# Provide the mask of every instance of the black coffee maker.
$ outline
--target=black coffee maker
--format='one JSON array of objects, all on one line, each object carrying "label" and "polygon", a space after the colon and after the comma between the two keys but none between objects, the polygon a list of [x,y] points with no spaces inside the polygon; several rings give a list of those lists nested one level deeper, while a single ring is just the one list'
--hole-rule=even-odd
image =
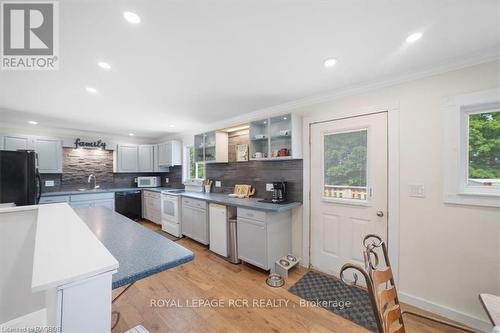
[{"label": "black coffee maker", "polygon": [[286,202],[287,198],[286,197],[286,189],[287,183],[283,181],[279,182],[273,182],[273,189],[272,200],[270,200],[274,203],[281,203]]}]

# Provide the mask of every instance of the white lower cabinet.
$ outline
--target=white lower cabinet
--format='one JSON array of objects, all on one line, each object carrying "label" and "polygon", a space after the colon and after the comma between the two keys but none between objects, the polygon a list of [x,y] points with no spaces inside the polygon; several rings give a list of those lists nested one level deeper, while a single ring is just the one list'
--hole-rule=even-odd
[{"label": "white lower cabinet", "polygon": [[61,203],[68,202],[69,202],[70,198],[70,196],[68,195],[59,195],[55,196],[50,196],[44,197],[43,195],[40,199],[39,204]]},{"label": "white lower cabinet", "polygon": [[181,227],[183,235],[193,239],[203,244],[208,245],[209,243],[209,225],[207,207],[207,202],[203,200],[192,199],[183,197],[182,200],[182,218]]},{"label": "white lower cabinet", "polygon": [[161,194],[157,192],[147,190],[143,190],[142,203],[143,218],[151,221],[161,226]]},{"label": "white lower cabinet", "polygon": [[70,195],[70,206],[75,207],[106,207],[112,210],[115,208],[114,201],[114,192],[109,192],[107,193],[100,193],[84,194]]},{"label": "white lower cabinet", "polygon": [[47,204],[54,203],[69,202],[70,206],[75,207],[105,207],[114,210],[115,207],[114,202],[114,195],[113,191],[108,193],[99,193],[85,194],[65,195],[53,196],[41,197],[39,204]]},{"label": "white lower cabinet", "polygon": [[267,245],[266,226],[265,222],[261,222],[243,218],[238,218],[237,222],[238,234],[238,249],[239,259],[256,266],[267,269]]},{"label": "white lower cabinet", "polygon": [[61,324],[61,332],[110,332],[111,319],[112,289],[112,272],[89,278],[80,282],[64,285],[58,290],[59,306],[56,310],[59,316],[58,320]]},{"label": "white lower cabinet", "polygon": [[248,209],[238,208],[237,213],[238,258],[243,261],[261,268],[265,270],[274,270],[274,265],[275,261],[291,252],[291,212],[266,212]]},{"label": "white lower cabinet", "polygon": [[110,199],[106,200],[98,200],[84,201],[70,202],[70,206],[75,207],[85,207],[89,208],[94,207],[105,207],[114,210],[114,199]]}]

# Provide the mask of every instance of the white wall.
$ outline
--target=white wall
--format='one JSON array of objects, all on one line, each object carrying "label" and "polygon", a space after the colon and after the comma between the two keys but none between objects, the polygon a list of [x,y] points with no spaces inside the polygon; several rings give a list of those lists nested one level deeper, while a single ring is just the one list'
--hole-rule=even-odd
[{"label": "white wall", "polygon": [[[442,114],[446,97],[500,87],[500,60],[468,68],[412,81],[294,110],[309,119],[324,119],[370,107],[382,105],[399,105],[400,119],[400,248],[399,291],[408,300],[424,299],[420,304],[433,305],[469,317],[471,325],[477,318],[486,322],[486,316],[478,300],[478,294],[484,292],[500,295],[500,209],[443,204],[443,166],[442,153],[447,147],[442,146],[442,132],[444,127]],[[409,183],[420,183],[426,186],[426,198],[412,198],[407,195]]]}]

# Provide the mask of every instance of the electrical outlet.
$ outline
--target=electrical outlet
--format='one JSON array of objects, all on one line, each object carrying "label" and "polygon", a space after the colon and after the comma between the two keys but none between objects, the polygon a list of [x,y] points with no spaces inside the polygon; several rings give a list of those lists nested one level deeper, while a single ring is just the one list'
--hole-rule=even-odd
[{"label": "electrical outlet", "polygon": [[266,191],[273,191],[274,187],[272,183],[266,183]]},{"label": "electrical outlet", "polygon": [[165,181],[168,185],[169,181],[169,178],[167,177],[166,176]]},{"label": "electrical outlet", "polygon": [[55,186],[54,181],[55,180],[46,180],[45,183],[45,187],[53,187]]},{"label": "electrical outlet", "polygon": [[411,197],[415,197],[424,198],[425,196],[425,188],[423,184],[409,184],[408,189],[408,195]]},{"label": "electrical outlet", "polygon": [[221,187],[221,181],[216,181],[215,183],[215,187]]}]

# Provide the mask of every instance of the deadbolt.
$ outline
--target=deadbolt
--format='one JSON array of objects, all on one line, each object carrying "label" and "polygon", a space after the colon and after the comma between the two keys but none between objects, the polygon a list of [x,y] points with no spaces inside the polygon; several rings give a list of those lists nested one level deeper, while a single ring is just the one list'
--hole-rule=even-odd
[{"label": "deadbolt", "polygon": [[383,217],[384,215],[385,214],[381,211],[377,211],[376,214],[378,217]]}]

